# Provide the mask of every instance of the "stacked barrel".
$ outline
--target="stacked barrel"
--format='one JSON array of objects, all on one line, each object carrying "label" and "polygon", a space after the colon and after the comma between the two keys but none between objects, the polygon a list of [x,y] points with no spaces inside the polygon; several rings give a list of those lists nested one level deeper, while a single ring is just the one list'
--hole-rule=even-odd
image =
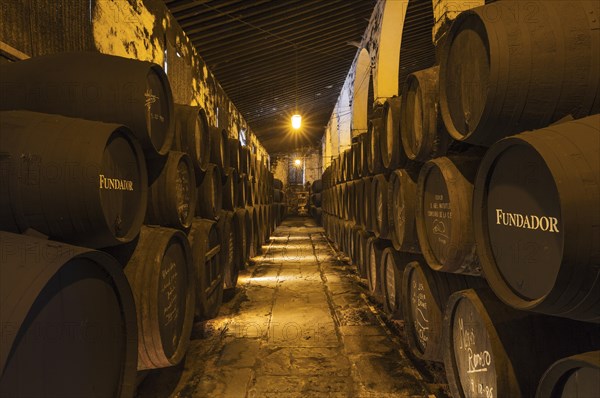
[{"label": "stacked barrel", "polygon": [[0,396],[133,396],[136,370],[166,367],[180,363],[188,347],[193,321],[216,317],[222,301],[224,288],[235,288],[238,273],[259,250],[270,233],[272,177],[265,164],[224,130],[211,127],[201,107],[174,104],[167,76],[159,65],[96,53],[67,53],[39,57],[0,66],[0,133],[1,171],[0,242],[3,261],[0,266],[1,299],[0,322],[11,326],[1,343]]},{"label": "stacked barrel", "polygon": [[526,2],[537,11],[534,18],[524,17],[523,3],[505,0],[460,13],[447,35],[438,66],[408,75],[400,97],[389,98],[376,108],[367,133],[354,138],[352,146],[333,161],[323,174],[324,225],[327,236],[356,264],[371,293],[391,317],[403,319],[406,336],[413,355],[427,361],[443,362],[453,396],[489,397],[494,396],[572,396],[597,389],[600,349],[600,242],[597,232],[600,221],[600,104],[598,94],[600,87],[600,31],[596,29],[600,6],[597,2]]},{"label": "stacked barrel", "polygon": [[309,199],[309,215],[316,221],[317,225],[322,225],[322,190],[323,186],[322,184],[322,180],[318,179],[312,182],[311,189],[311,193]]}]

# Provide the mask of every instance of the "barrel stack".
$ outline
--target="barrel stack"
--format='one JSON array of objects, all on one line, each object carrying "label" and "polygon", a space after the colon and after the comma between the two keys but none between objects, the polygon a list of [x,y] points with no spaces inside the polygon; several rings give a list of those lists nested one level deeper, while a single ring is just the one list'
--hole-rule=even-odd
[{"label": "barrel stack", "polygon": [[[1,183],[0,237],[3,247],[11,247],[2,266],[2,323],[17,325],[11,339],[2,339],[0,370],[0,395],[105,396],[131,397],[135,387],[135,371],[177,365],[187,352],[193,321],[217,317],[225,289],[235,289],[238,271],[249,265],[282,216],[281,198],[274,204],[273,177],[265,157],[260,157],[225,129],[212,126],[204,108],[173,103],[169,80],[160,65],[96,53],[65,53],[38,57],[0,66],[0,121]],[[64,319],[64,323],[97,325],[92,339],[62,339],[50,349],[36,346],[40,339],[28,338],[38,323]],[[39,370],[39,376],[23,378],[15,374]],[[78,311],[82,304],[90,303],[91,313]],[[28,321],[34,308],[37,314],[35,323]],[[92,305],[101,296],[102,308]],[[74,90],[57,89],[67,85]]]},{"label": "barrel stack", "polygon": [[[600,4],[585,1],[563,2],[532,1],[530,5],[544,14],[544,18],[516,18],[517,1],[496,2],[460,13],[439,50],[439,64],[408,75],[398,96],[374,102],[368,132],[353,138],[351,146],[337,156],[323,172],[322,209],[325,234],[364,278],[370,295],[392,319],[402,319],[411,354],[423,360],[444,363],[453,396],[558,396],[597,389],[600,310],[600,249],[598,236],[600,191],[600,105],[597,94],[600,83],[600,66],[596,55],[600,50],[597,23],[587,16],[600,14]],[[525,346],[541,347],[534,367]],[[530,46],[527,51],[512,51],[520,45]],[[549,60],[561,68],[547,68]]]}]

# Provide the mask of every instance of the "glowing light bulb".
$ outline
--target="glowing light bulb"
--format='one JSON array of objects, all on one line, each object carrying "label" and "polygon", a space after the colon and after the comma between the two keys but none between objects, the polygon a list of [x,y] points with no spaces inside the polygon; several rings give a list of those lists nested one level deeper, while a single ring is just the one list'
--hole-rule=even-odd
[{"label": "glowing light bulb", "polygon": [[301,165],[301,161],[300,159],[296,159],[294,163],[295,163],[296,166],[300,166]]},{"label": "glowing light bulb", "polygon": [[301,115],[297,114],[294,114],[291,118],[292,126],[294,129],[298,129],[301,127],[302,119]]}]

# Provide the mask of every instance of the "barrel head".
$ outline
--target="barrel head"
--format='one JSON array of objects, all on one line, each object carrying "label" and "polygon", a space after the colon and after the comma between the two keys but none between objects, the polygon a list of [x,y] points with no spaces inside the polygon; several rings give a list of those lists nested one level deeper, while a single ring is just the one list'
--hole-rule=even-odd
[{"label": "barrel head", "polygon": [[560,200],[554,179],[544,160],[536,150],[526,145],[515,145],[507,148],[495,161],[495,165],[487,180],[487,200],[485,213],[490,245],[496,263],[504,279],[517,294],[527,299],[536,299],[548,294],[554,285],[562,261],[563,233]]}]

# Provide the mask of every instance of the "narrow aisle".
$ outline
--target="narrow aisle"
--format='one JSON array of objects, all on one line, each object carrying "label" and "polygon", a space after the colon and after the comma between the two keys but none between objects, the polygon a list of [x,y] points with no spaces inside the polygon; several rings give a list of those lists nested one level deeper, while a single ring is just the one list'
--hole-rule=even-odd
[{"label": "narrow aisle", "polygon": [[377,311],[369,305],[355,277],[339,259],[325,238],[321,227],[317,227],[311,218],[288,218],[273,234],[270,244],[263,249],[264,255],[256,258],[256,265],[241,275],[236,295],[222,307],[218,318],[196,325],[184,365],[151,372],[139,387],[138,397],[404,397],[428,397],[427,385],[377,315]]}]

